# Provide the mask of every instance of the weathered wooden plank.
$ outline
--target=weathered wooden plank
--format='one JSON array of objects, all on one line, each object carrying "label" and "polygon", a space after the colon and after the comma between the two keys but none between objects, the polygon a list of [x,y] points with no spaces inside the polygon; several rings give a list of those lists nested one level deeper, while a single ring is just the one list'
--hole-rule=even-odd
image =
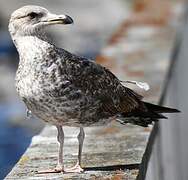
[{"label": "weathered wooden plank", "polygon": [[[143,155],[147,146],[148,140],[152,127],[146,128],[130,125],[124,126],[114,122],[105,127],[90,127],[86,128],[86,138],[83,151],[83,167],[85,168],[85,172],[81,174],[65,174],[61,173],[57,174],[36,174],[36,170],[46,169],[55,167],[57,157],[57,150],[56,131],[54,127],[47,126],[39,135],[34,137],[30,146],[17,164],[6,178],[7,179],[93,179],[136,179],[139,171],[139,165],[142,161]],[[175,39],[175,26],[171,26],[170,24],[157,25],[149,24],[136,24],[126,28],[120,37],[118,42],[107,45],[101,52],[96,61],[108,67],[122,80],[132,80],[145,81],[149,83],[152,89],[148,92],[139,91],[141,89],[135,89],[146,97],[145,99],[154,102],[158,102],[162,92],[164,80],[169,67],[171,50]],[[73,166],[76,160],[77,150],[76,129],[65,127],[65,140],[64,157],[66,166]]]},{"label": "weathered wooden plank", "polygon": [[[106,176],[112,176],[112,171],[114,175],[118,174],[129,177],[136,176],[138,169],[138,164],[140,163],[143,151],[145,147],[145,141],[147,141],[148,132],[147,131],[140,133],[140,128],[131,126],[127,127],[123,130],[121,129],[125,127],[123,127],[118,124],[114,123],[112,125],[107,127],[91,128],[86,128],[86,138],[85,145],[83,151],[83,165],[86,169],[85,173],[79,175],[80,178],[84,178]],[[55,167],[56,163],[57,150],[56,135],[56,128],[54,127],[47,126],[40,135],[34,137],[32,141],[31,145],[26,152],[22,157],[18,163],[16,167],[12,172],[7,178],[8,180],[12,176],[16,179],[20,179],[33,178],[44,179],[48,178],[50,179],[56,177],[58,178],[63,176],[61,174],[57,174],[39,175],[35,173],[37,169],[41,170]],[[77,154],[77,145],[76,134],[77,128],[70,128],[66,127],[65,132],[66,136],[64,152],[65,162],[66,166],[71,166],[75,163]],[[66,178],[70,178],[79,177],[74,174],[66,174],[62,177]],[[128,168],[136,170],[117,171],[122,168],[123,169]],[[133,140],[136,143],[132,143]]]}]

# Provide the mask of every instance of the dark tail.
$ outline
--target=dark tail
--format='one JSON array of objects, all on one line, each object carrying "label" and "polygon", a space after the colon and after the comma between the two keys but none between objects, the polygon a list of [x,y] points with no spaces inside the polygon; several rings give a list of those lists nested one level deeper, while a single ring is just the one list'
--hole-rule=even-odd
[{"label": "dark tail", "polygon": [[129,123],[141,126],[146,127],[153,122],[155,122],[159,120],[160,119],[166,119],[168,118],[161,114],[162,113],[176,113],[180,112],[179,110],[171,108],[161,106],[152,104],[151,103],[143,102],[145,107],[147,107],[144,110],[140,109],[136,109],[135,111],[128,113],[122,113],[121,115],[122,119],[118,120],[120,123],[124,124]]},{"label": "dark tail", "polygon": [[156,113],[176,113],[181,112],[179,110],[171,108],[161,106],[152,104],[147,102],[143,102],[145,106],[146,106],[149,111],[152,111]]}]

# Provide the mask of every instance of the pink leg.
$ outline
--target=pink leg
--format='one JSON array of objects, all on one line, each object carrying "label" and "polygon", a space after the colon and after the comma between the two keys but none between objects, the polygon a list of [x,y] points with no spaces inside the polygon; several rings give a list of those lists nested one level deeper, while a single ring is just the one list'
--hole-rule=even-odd
[{"label": "pink leg", "polygon": [[64,138],[64,134],[62,126],[56,126],[58,131],[57,139],[59,143],[59,150],[58,161],[57,165],[55,169],[51,170],[38,171],[37,174],[53,173],[57,173],[64,172],[63,156],[63,150]]},{"label": "pink leg", "polygon": [[77,137],[78,138],[79,146],[78,156],[78,160],[75,166],[71,168],[68,168],[63,171],[68,172],[70,172],[75,173],[73,172],[80,173],[84,171],[81,167],[81,159],[83,144],[85,136],[84,130],[83,127],[80,127],[80,131]]}]

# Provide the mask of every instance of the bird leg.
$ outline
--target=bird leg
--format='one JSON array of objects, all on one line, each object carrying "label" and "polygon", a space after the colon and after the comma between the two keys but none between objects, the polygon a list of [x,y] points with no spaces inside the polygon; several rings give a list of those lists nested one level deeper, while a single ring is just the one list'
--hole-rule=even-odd
[{"label": "bird leg", "polygon": [[38,171],[37,174],[53,173],[59,173],[64,171],[63,156],[63,150],[64,138],[64,134],[62,126],[56,126],[58,131],[57,139],[59,143],[59,150],[58,161],[57,165],[55,169],[51,170]]},{"label": "bird leg", "polygon": [[63,152],[64,138],[64,134],[62,126],[57,126],[58,133],[57,138],[57,139],[59,143],[59,148],[58,161],[57,165],[55,169],[55,171],[60,172],[64,171],[63,156]]},{"label": "bird leg", "polygon": [[71,168],[65,169],[65,172],[75,172],[80,173],[84,171],[81,167],[81,160],[82,152],[83,144],[85,136],[85,133],[83,127],[80,127],[80,131],[77,137],[79,144],[78,158],[77,162],[75,166]]}]

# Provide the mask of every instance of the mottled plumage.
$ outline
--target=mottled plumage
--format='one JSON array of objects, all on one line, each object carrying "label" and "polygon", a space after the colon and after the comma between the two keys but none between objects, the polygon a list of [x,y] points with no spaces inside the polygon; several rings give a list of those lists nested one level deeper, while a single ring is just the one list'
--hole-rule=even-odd
[{"label": "mottled plumage", "polygon": [[[101,124],[108,122],[107,118],[114,116],[122,112],[129,112],[142,104],[140,101],[140,96],[135,93],[131,90],[123,86],[119,80],[107,69],[85,58],[76,56],[62,49],[56,48],[54,45],[43,43],[38,38],[28,37],[24,40],[28,42],[27,46],[28,50],[19,50],[20,58],[20,62],[16,77],[16,85],[18,93],[27,106],[29,110],[31,110],[33,114],[47,122],[57,125],[82,126]],[[43,48],[40,47],[44,44]]]},{"label": "mottled plumage", "polygon": [[[63,135],[62,126],[78,126],[80,127],[105,124],[111,121],[112,118],[117,117],[124,123],[131,123],[143,126],[150,124],[160,118],[165,118],[158,113],[166,112],[177,112],[177,110],[160,107],[161,111],[157,111],[158,107],[141,101],[142,97],[130,89],[122,85],[120,80],[106,68],[98,64],[83,57],[77,56],[57,47],[49,41],[43,30],[45,26],[53,24],[67,24],[72,23],[72,19],[68,16],[64,15],[59,16],[52,14],[45,9],[37,6],[26,6],[17,10],[12,14],[9,25],[9,30],[16,47],[19,53],[20,60],[18,69],[16,75],[16,88],[19,95],[33,115],[47,122],[57,126],[58,132],[58,140],[61,146],[63,143]],[[82,128],[78,137],[79,141],[79,155],[76,170],[80,172],[81,151],[84,137],[84,132]],[[60,147],[58,165],[58,169],[64,170],[62,160],[62,150]]]}]

